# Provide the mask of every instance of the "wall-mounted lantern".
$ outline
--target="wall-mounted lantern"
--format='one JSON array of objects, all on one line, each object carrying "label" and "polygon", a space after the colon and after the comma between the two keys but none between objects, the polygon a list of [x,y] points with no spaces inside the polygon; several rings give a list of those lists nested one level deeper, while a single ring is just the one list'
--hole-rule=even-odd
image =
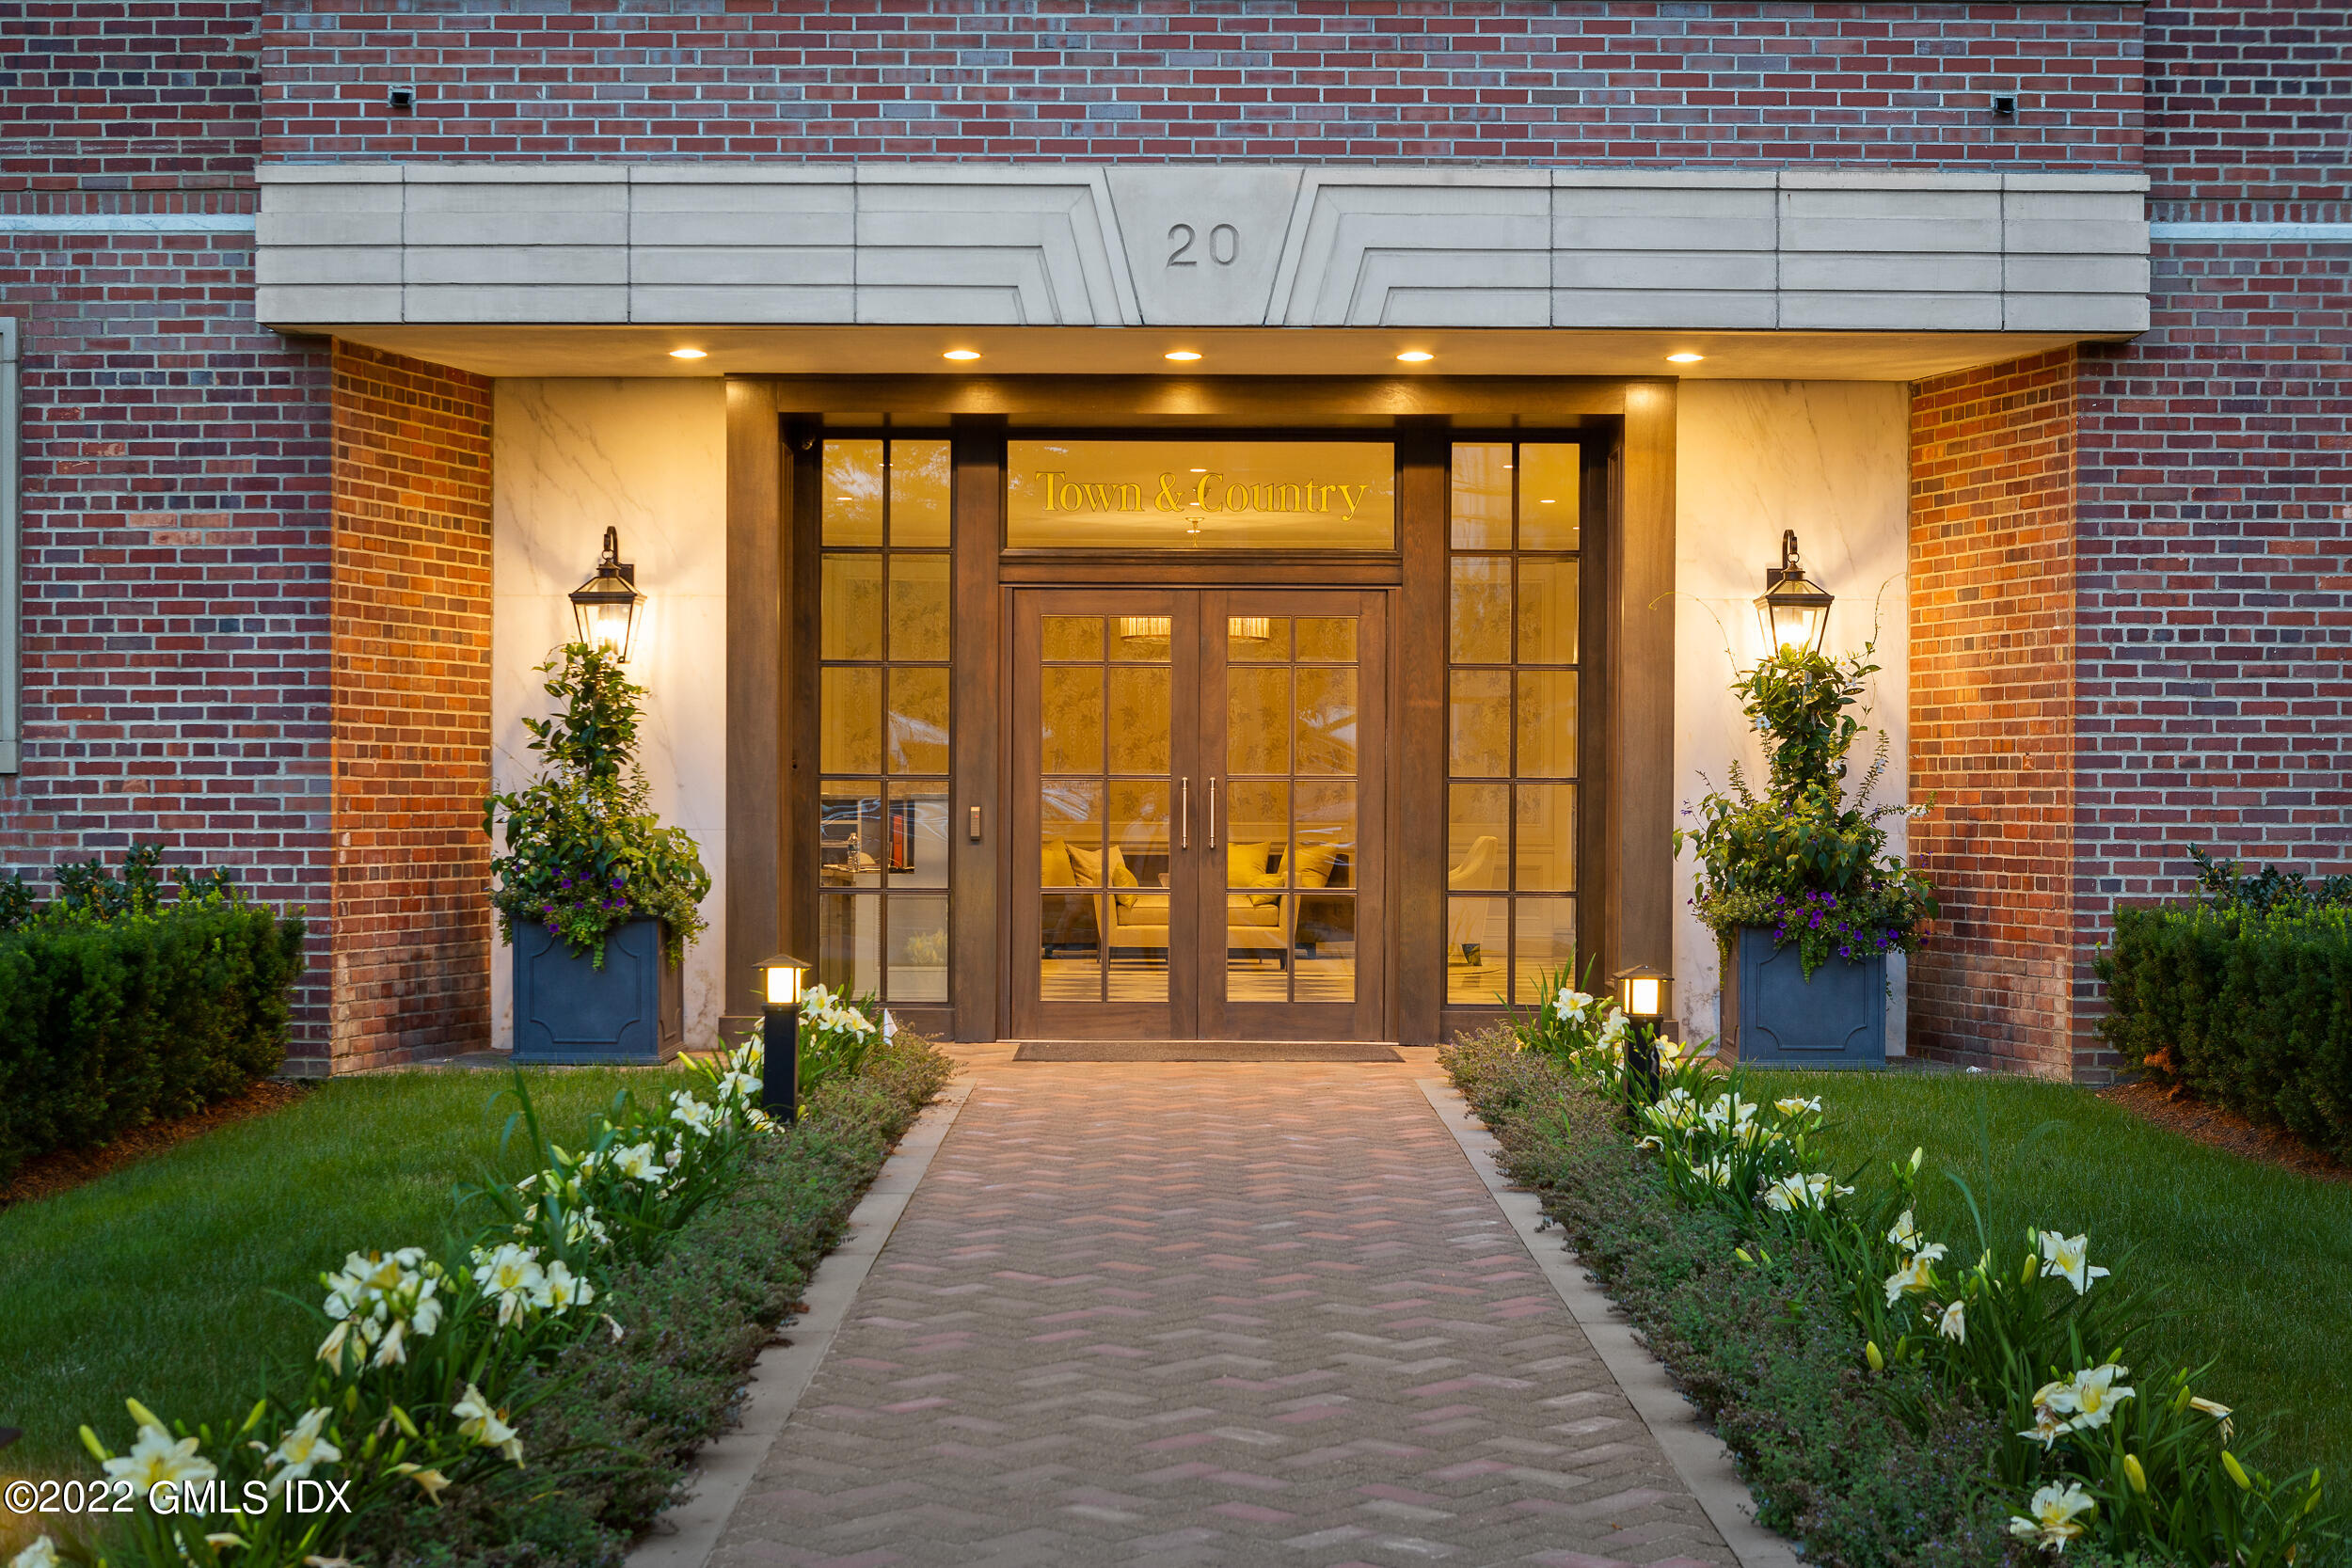
[{"label": "wall-mounted lantern", "polygon": [[1789,649],[1819,649],[1824,638],[1833,594],[1806,578],[1799,554],[1797,537],[1792,530],[1783,531],[1781,565],[1766,571],[1767,590],[1755,601],[1768,655]]},{"label": "wall-mounted lantern", "polygon": [[634,588],[634,566],[618,559],[617,528],[607,527],[596,574],[568,595],[574,609],[580,641],[604,647],[624,664],[629,657],[638,609],[646,597]]},{"label": "wall-mounted lantern", "polygon": [[780,954],[757,963],[763,980],[763,1108],[771,1117],[789,1125],[797,1120],[797,1069],[799,1011],[804,981],[811,966],[803,959]]},{"label": "wall-mounted lantern", "polygon": [[1617,987],[1617,1003],[1629,1022],[1625,1050],[1628,1095],[1654,1103],[1660,1095],[1659,1031],[1667,1008],[1671,974],[1648,965],[1636,965],[1618,971],[1613,977]]}]

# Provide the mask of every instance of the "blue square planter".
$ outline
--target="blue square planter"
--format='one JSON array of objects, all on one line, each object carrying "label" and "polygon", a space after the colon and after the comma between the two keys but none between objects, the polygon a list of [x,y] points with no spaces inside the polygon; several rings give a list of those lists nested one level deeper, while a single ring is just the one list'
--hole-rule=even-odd
[{"label": "blue square planter", "polygon": [[602,969],[542,926],[516,928],[514,948],[515,1063],[542,1065],[652,1065],[671,1060],[682,1044],[682,974],[663,962],[659,920],[629,921],[608,933]]},{"label": "blue square planter", "polygon": [[1738,1060],[1746,1065],[1819,1069],[1883,1069],[1885,1062],[1884,957],[1881,954],[1856,962],[1833,958],[1806,980],[1796,942],[1775,947],[1770,928],[1743,927],[1723,981],[1724,1029]]}]

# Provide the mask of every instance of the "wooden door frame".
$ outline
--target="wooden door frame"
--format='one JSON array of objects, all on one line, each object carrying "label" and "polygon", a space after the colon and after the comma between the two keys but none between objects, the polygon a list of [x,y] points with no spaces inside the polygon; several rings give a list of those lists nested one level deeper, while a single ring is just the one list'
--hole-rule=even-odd
[{"label": "wooden door frame", "polygon": [[[1382,433],[1398,445],[1398,561],[1353,563],[1367,585],[1401,585],[1391,614],[1391,721],[1399,735],[1444,721],[1445,443],[1474,429],[1586,437],[1587,507],[1586,549],[1602,562],[1586,576],[1588,679],[1579,744],[1601,768],[1585,784],[1580,941],[1603,975],[1632,962],[1672,967],[1672,848],[1673,746],[1676,382],[1670,378],[1500,377],[924,376],[729,377],[726,384],[726,978],[728,1022],[747,1022],[752,963],[815,936],[815,753],[788,737],[816,736],[817,496],[784,459],[786,426],[808,435],[881,417],[910,436],[951,431],[956,444],[956,753],[951,799],[960,830],[974,803],[983,807],[983,840],[955,837],[958,903],[994,911],[1006,882],[1006,837],[993,827],[1007,797],[1003,752],[990,733],[1005,657],[1002,594],[1015,577],[1088,580],[1080,562],[1001,562],[1002,514],[1002,440],[1009,426],[1094,434],[1312,425],[1328,435]],[[1404,822],[1443,819],[1444,757],[1414,761],[1393,747],[1391,998],[1397,1040],[1434,1043],[1457,1019],[1443,1004],[1443,842],[1405,842]],[[920,1022],[963,1040],[1001,1037],[1006,1007],[1004,944],[956,925],[953,1004]],[[1163,581],[1251,578],[1236,562],[1191,562]]]}]

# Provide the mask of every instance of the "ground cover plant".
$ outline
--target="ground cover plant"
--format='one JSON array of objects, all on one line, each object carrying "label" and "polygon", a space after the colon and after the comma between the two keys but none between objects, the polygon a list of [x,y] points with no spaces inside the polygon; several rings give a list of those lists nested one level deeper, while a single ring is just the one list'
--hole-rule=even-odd
[{"label": "ground cover plant", "polygon": [[1542,1024],[1472,1040],[1445,1058],[1469,1099],[1496,1130],[1518,1178],[1531,1183],[1740,1455],[1766,1518],[1823,1563],[1970,1563],[2050,1553],[2153,1563],[2270,1565],[2335,1557],[2343,1544],[2316,1472],[2265,1473],[2260,1413],[2233,1411],[2208,1393],[2209,1365],[2168,1360],[2142,1335],[2152,1312],[2128,1259],[2044,1219],[2001,1232],[1963,1184],[1968,1228],[1938,1232],[1919,1196],[1926,1153],[1877,1153],[1878,1181],[1839,1174],[1823,1155],[1823,1101],[1780,1075],[1750,1076],[1670,1059],[1655,1103],[1629,1081],[1615,1030],[1589,1000],[1564,991]]},{"label": "ground cover plant", "polygon": [[119,878],[99,861],[58,868],[56,897],[40,901],[20,874],[0,882],[0,1180],[32,1156],[55,1149],[98,1148],[131,1128],[188,1114],[278,1070],[283,1060],[292,986],[302,970],[303,924],[246,899],[225,873],[186,873],[175,898],[162,877],[158,848],[134,844]]},{"label": "ground cover plant", "polygon": [[[2074,1086],[1984,1073],[1775,1074],[1774,1092],[1820,1097],[1831,1114],[1814,1138],[1824,1169],[1861,1173],[1856,1184],[1868,1193],[1884,1150],[1924,1148],[1927,1171],[1954,1171],[1967,1180],[1995,1235],[2016,1234],[2035,1220],[2069,1234],[2088,1233],[2130,1260],[2126,1274],[2156,1305],[2139,1342],[2176,1365],[2214,1358],[2205,1385],[2215,1399],[2245,1411],[2261,1411],[2276,1430],[2271,1450],[2284,1468],[2316,1464],[2329,1479],[2352,1475],[2352,1188],[2194,1143]],[[1946,1239],[1972,1229],[1963,1196],[1950,1180],[1930,1178],[1917,1184],[1917,1224]]]},{"label": "ground cover plant", "polygon": [[[19,1555],[19,1568],[44,1568],[53,1560],[254,1566],[343,1560],[388,1564],[618,1563],[629,1535],[675,1493],[688,1453],[727,1421],[736,1386],[898,1133],[946,1078],[946,1062],[921,1041],[862,1022],[872,1038],[854,1068],[810,1094],[801,1126],[783,1130],[759,1113],[756,1046],[705,1067],[696,1085],[617,1099],[590,1140],[564,1144],[520,1094],[506,1131],[528,1170],[487,1175],[465,1192],[440,1234],[405,1237],[419,1243],[347,1251],[310,1292],[315,1352],[274,1376],[260,1402],[171,1419],[136,1399],[81,1433],[89,1452],[132,1498],[129,1510],[45,1535]],[[146,1504],[154,1481],[199,1487],[205,1506],[175,1513]],[[304,1512],[305,1488],[344,1486],[351,1512]]]}]

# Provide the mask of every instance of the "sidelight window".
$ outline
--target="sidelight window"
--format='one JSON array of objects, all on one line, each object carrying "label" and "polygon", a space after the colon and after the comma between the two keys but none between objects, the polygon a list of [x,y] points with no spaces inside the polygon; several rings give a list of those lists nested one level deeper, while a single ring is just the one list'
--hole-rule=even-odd
[{"label": "sidelight window", "polygon": [[1451,452],[1446,1000],[1456,1006],[1535,1002],[1544,976],[1574,967],[1577,920],[1578,725],[1580,645],[1581,448],[1572,443],[1455,443]]},{"label": "sidelight window", "polygon": [[947,998],[951,618],[949,443],[945,440],[828,439],[822,452],[819,676],[818,981],[835,990],[900,1004],[939,1003]]}]

